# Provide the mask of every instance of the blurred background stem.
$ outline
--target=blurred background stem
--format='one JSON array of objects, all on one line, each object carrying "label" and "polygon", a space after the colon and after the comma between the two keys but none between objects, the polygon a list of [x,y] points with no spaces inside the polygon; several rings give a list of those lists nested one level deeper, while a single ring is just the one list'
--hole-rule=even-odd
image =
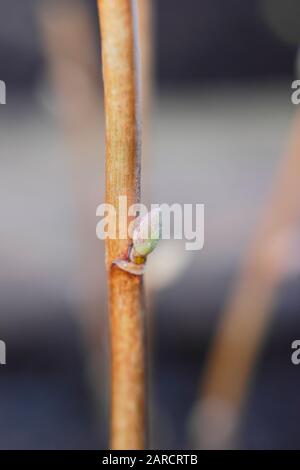
[{"label": "blurred background stem", "polygon": [[300,215],[299,181],[300,177],[300,113],[296,116],[286,154],[280,163],[270,196],[265,206],[251,244],[246,254],[233,290],[227,301],[222,318],[211,348],[202,382],[202,394],[200,404],[200,437],[201,447],[210,448],[223,448],[235,446],[237,427],[246,398],[256,361],[266,334],[279,285],[286,273],[293,239],[296,233]]}]

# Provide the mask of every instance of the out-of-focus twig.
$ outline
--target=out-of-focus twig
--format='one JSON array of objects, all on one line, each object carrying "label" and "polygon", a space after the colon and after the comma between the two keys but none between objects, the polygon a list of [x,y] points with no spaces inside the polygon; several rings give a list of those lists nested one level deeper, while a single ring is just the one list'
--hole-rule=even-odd
[{"label": "out-of-focus twig", "polygon": [[[53,108],[69,150],[70,157],[66,162],[71,181],[70,188],[73,194],[76,233],[74,237],[78,244],[77,256],[74,262],[74,277],[77,306],[88,352],[86,362],[91,380],[95,398],[99,401],[99,372],[102,367],[99,351],[102,341],[103,321],[99,314],[104,313],[103,302],[105,295],[105,288],[99,288],[106,280],[98,261],[101,255],[102,246],[95,236],[96,219],[95,218],[96,208],[100,200],[99,181],[101,170],[99,159],[99,151],[101,143],[100,129],[103,121],[99,107],[99,68],[94,29],[91,14],[85,2],[81,0],[44,0],[38,4],[37,17],[43,41],[47,72],[53,95]],[[47,101],[47,94],[42,98]]]},{"label": "out-of-focus twig", "polygon": [[283,276],[292,239],[300,217],[300,113],[296,118],[287,153],[280,165],[270,198],[267,203],[253,241],[242,265],[235,288],[229,298],[209,355],[202,385],[202,392],[197,415],[197,424],[199,428],[199,442],[202,447],[226,448],[233,444],[239,416],[247,395],[247,390],[256,359],[268,325],[277,288]]}]

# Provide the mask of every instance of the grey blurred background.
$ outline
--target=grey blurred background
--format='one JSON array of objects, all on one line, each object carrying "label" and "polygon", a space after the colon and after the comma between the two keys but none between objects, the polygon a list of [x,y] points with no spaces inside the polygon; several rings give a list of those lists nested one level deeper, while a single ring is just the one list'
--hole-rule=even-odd
[{"label": "grey blurred background", "polygon": [[[0,0],[0,78],[7,84],[7,105],[0,105],[0,187],[1,201],[0,338],[7,343],[7,365],[0,367],[0,449],[69,449],[104,448],[108,446],[108,333],[103,243],[96,239],[96,207],[104,198],[104,126],[99,35],[96,2],[66,1]],[[147,282],[151,290],[150,329],[150,399],[151,447],[163,449],[201,447],[193,419],[206,359],[227,297],[235,281],[243,255],[252,238],[279,162],[285,154],[296,107],[291,104],[291,83],[296,77],[296,61],[300,29],[300,6],[298,1],[239,0],[158,0],[151,2],[153,11],[153,77],[144,167],[145,197],[152,202],[205,203],[205,248],[199,252],[185,252],[183,242],[163,242],[150,262]],[[239,420],[234,448],[300,448],[298,433],[300,371],[290,362],[290,344],[300,335],[299,298],[300,251],[295,242],[273,308],[272,317],[259,354],[245,406]]]}]

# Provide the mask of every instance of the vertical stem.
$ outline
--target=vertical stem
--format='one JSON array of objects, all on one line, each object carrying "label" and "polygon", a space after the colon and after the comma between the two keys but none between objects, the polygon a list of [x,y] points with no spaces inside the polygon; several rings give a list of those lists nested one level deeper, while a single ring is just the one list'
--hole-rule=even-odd
[{"label": "vertical stem", "polygon": [[126,196],[128,207],[140,200],[140,114],[138,76],[136,58],[137,30],[135,23],[134,0],[98,0],[101,33],[106,122],[106,201],[116,209],[117,238],[106,240],[106,262],[108,274],[111,341],[111,449],[142,449],[144,445],[145,409],[144,386],[144,347],[142,309],[142,278],[128,273],[111,264],[114,259],[126,256],[130,240],[122,240],[118,238],[119,217],[128,215],[119,213],[119,196]]}]

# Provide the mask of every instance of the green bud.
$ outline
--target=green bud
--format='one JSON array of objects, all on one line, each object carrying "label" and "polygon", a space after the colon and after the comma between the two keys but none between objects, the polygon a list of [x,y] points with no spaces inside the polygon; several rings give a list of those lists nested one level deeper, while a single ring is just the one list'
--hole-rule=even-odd
[{"label": "green bud", "polygon": [[144,257],[151,253],[153,251],[161,237],[161,213],[160,208],[156,208],[148,213],[137,220],[136,226],[133,233],[133,244],[135,252],[140,255]]}]

